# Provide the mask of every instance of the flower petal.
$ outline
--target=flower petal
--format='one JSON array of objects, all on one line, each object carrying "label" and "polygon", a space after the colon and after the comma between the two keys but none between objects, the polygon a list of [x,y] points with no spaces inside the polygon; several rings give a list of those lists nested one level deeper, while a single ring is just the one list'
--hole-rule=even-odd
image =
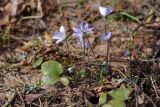
[{"label": "flower petal", "polygon": [[84,29],[88,29],[89,28],[89,24],[88,23],[84,23]]},{"label": "flower petal", "polygon": [[72,35],[75,37],[79,39],[81,37],[83,37],[83,33],[81,32],[76,32]]},{"label": "flower petal", "polygon": [[111,7],[106,7],[107,9],[107,16],[111,14],[113,10]]},{"label": "flower petal", "polygon": [[76,27],[73,27],[73,31],[76,33],[80,33],[81,32],[80,28]]},{"label": "flower petal", "polygon": [[104,17],[105,17],[112,13],[113,9],[110,7],[106,7],[100,6],[99,9],[100,14]]},{"label": "flower petal", "polygon": [[64,41],[66,37],[65,33],[61,38],[56,41],[57,45],[58,44],[63,41]]},{"label": "flower petal", "polygon": [[52,35],[52,39],[59,39],[64,35],[60,32],[55,32],[53,36]]},{"label": "flower petal", "polygon": [[111,38],[111,34],[113,33],[109,32],[105,33],[107,34],[101,34],[100,40],[101,38],[102,42],[104,40],[109,40]]},{"label": "flower petal", "polygon": [[65,28],[62,26],[61,26],[59,30],[61,32],[65,34],[66,32]]},{"label": "flower petal", "polygon": [[83,32],[85,31],[85,23],[83,22],[79,24],[79,27],[82,33]]}]

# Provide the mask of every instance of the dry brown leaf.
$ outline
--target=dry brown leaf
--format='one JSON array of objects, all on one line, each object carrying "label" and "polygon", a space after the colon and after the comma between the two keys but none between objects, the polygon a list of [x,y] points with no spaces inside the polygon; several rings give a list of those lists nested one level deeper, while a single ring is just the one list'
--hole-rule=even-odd
[{"label": "dry brown leaf", "polygon": [[36,99],[37,99],[43,95],[41,94],[28,94],[25,96],[25,100],[27,103],[28,104],[33,103],[31,102],[35,100]]},{"label": "dry brown leaf", "polygon": [[19,4],[23,3],[23,0],[11,0],[5,7],[5,9],[6,13],[7,13],[11,16],[16,16],[17,15],[18,7]]},{"label": "dry brown leaf", "polygon": [[1,14],[0,21],[0,25],[7,25],[9,22],[9,15],[2,12],[3,13],[0,13]]},{"label": "dry brown leaf", "polygon": [[45,31],[44,36],[45,37],[44,44],[47,46],[51,46],[53,39],[52,40],[52,35],[50,33],[46,32]]}]

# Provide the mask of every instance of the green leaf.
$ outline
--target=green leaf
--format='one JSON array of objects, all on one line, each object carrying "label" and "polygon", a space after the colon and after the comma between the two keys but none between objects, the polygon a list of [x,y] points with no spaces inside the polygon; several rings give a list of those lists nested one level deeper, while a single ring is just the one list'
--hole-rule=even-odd
[{"label": "green leaf", "polygon": [[64,77],[61,77],[60,80],[63,84],[63,85],[67,86],[69,83],[69,82],[68,78]]},{"label": "green leaf", "polygon": [[114,100],[118,100],[123,101],[128,99],[129,95],[131,90],[127,89],[118,89],[108,92],[109,95],[113,97]]},{"label": "green leaf", "polygon": [[99,105],[104,104],[106,102],[107,98],[107,94],[105,93],[101,93],[100,96],[99,101]]},{"label": "green leaf", "polygon": [[63,68],[61,64],[59,62],[50,60],[45,62],[41,65],[42,79],[42,83],[45,84],[55,84],[58,80],[59,82],[60,76],[63,72]]},{"label": "green leaf", "polygon": [[9,103],[8,107],[12,107],[11,103],[10,105]]},{"label": "green leaf", "polygon": [[139,22],[137,23],[141,23],[139,20],[139,19],[132,15],[126,12],[122,12],[119,14],[127,17],[133,20]]},{"label": "green leaf", "polygon": [[32,65],[33,68],[35,68],[41,65],[43,61],[43,57],[39,57],[38,60],[35,61]]},{"label": "green leaf", "polygon": [[108,103],[103,105],[102,107],[126,107],[125,103],[123,102],[125,101],[116,100],[112,100]]},{"label": "green leaf", "polygon": [[109,104],[106,104],[101,107],[113,107]]},{"label": "green leaf", "polygon": [[125,101],[115,100],[111,100],[110,104],[111,106],[112,107],[126,107],[125,103],[123,102]]}]

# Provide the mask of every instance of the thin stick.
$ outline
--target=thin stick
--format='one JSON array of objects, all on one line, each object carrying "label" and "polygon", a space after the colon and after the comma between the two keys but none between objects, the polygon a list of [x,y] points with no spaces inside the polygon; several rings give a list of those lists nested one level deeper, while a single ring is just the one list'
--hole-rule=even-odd
[{"label": "thin stick", "polygon": [[16,95],[16,92],[14,88],[13,90],[12,88],[11,93],[10,97],[9,97],[7,102],[3,105],[0,107],[8,107],[10,104],[14,99]]},{"label": "thin stick", "polygon": [[[151,100],[149,101],[154,105],[152,106],[157,107],[155,103],[153,102],[151,98],[144,93],[143,92],[144,96],[147,96],[145,97],[149,99],[147,100]],[[129,82],[134,85],[136,88],[136,89],[141,90],[139,87],[140,86],[138,86],[132,81]]]},{"label": "thin stick", "polygon": [[154,82],[152,76],[150,76],[151,81],[155,92],[158,99],[159,99],[159,95],[158,94],[157,89],[154,83],[155,81]]}]

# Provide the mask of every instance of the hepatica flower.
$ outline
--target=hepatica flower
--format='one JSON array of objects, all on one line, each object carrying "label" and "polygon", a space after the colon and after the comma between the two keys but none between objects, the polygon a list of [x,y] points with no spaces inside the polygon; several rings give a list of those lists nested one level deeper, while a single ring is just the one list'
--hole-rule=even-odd
[{"label": "hepatica flower", "polygon": [[[90,24],[82,22],[83,23],[81,23],[76,27],[73,28],[74,34],[73,34],[79,41],[84,48],[84,40],[85,36],[89,36],[86,34],[92,33],[94,28],[93,27],[92,28]],[[87,42],[85,42],[85,48],[88,48],[89,47],[89,43]]]},{"label": "hepatica flower", "polygon": [[55,32],[52,38],[52,39],[56,39],[57,40],[56,43],[59,44],[59,43],[64,41],[66,37],[66,31],[64,27],[62,26],[61,26],[58,32]]},{"label": "hepatica flower", "polygon": [[83,23],[81,23],[76,27],[73,28],[74,34],[77,35],[83,35],[83,33],[88,33],[86,34],[92,33],[94,28],[89,24],[87,23],[81,22]]},{"label": "hepatica flower", "polygon": [[102,41],[106,41],[110,39],[112,34],[111,32],[106,32],[108,33],[103,34],[102,33],[100,38]]},{"label": "hepatica flower", "polygon": [[108,16],[109,15],[113,12],[113,9],[110,7],[106,7],[100,6],[99,9],[100,14],[104,17]]}]

